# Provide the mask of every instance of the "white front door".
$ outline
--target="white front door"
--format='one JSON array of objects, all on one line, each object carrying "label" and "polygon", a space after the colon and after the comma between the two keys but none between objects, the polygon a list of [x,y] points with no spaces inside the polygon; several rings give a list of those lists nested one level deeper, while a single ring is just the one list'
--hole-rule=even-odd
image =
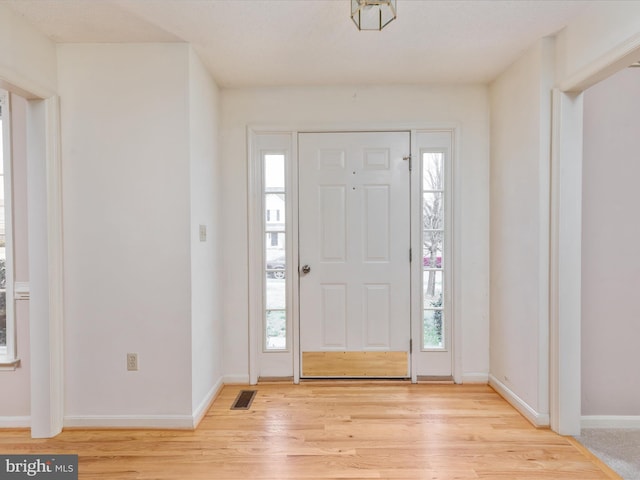
[{"label": "white front door", "polygon": [[300,279],[299,289],[301,377],[410,377],[410,179],[409,162],[403,159],[410,154],[410,132],[353,132],[347,133],[300,133],[298,138],[299,158],[299,251]]}]

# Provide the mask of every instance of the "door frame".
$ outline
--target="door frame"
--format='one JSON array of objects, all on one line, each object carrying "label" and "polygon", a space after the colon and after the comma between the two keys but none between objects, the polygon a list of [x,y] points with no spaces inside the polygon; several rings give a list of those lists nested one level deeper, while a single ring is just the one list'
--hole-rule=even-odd
[{"label": "door frame", "polygon": [[29,319],[30,371],[30,426],[32,438],[52,438],[62,431],[64,420],[64,307],[63,245],[62,210],[62,176],[60,120],[60,100],[55,92],[21,75],[10,68],[0,71],[0,87],[27,99],[27,150],[26,154],[27,170],[28,220],[29,238],[28,243],[30,308]]},{"label": "door frame", "polygon": [[[453,122],[443,122],[436,124],[395,123],[389,124],[349,124],[298,126],[276,125],[248,125],[246,130],[247,152],[248,261],[249,383],[255,385],[260,377],[260,368],[263,358],[262,338],[264,301],[263,296],[264,287],[263,225],[261,152],[260,139],[270,136],[279,136],[283,141],[281,150],[286,150],[290,162],[286,170],[288,216],[290,220],[288,226],[293,234],[288,234],[286,277],[292,279],[288,286],[289,299],[287,305],[290,310],[290,348],[287,352],[266,354],[282,357],[275,363],[290,362],[291,371],[279,376],[290,377],[296,385],[300,380],[299,307],[299,290],[297,264],[299,249],[297,234],[298,204],[298,133],[350,132],[395,132],[402,131],[410,133],[410,152],[413,159],[414,171],[418,163],[419,148],[415,140],[418,133],[450,133],[452,138],[451,159],[451,197],[452,207],[450,231],[452,247],[451,258],[459,258],[460,243],[457,239],[460,231],[456,224],[460,216],[456,214],[460,193],[459,180],[455,174],[459,160],[460,125]],[[453,379],[455,383],[462,383],[462,329],[460,312],[452,307],[450,311],[451,320],[451,356]],[[414,281],[418,267],[422,267],[421,262],[413,261],[411,267],[411,330],[413,339],[414,323],[419,320],[414,314],[421,299],[420,285]],[[460,291],[460,275],[456,275],[456,265],[453,261],[449,271],[452,278],[450,295],[451,305],[455,305],[456,293]],[[413,363],[414,355],[410,352],[411,372],[411,381],[416,384],[418,375]],[[416,212],[413,205],[415,194],[411,191],[411,226],[415,224]],[[415,232],[412,228],[411,237],[411,247],[417,252],[414,242]],[[414,182],[414,174],[411,178],[412,190]]]},{"label": "door frame", "polygon": [[581,430],[581,301],[582,195],[583,131],[583,94],[585,90],[635,62],[640,54],[640,35],[635,35],[587,64],[572,76],[559,82],[552,91],[551,138],[551,166],[550,253],[550,276],[549,283],[550,297],[549,314],[550,320],[549,343],[549,400],[550,426],[553,431],[563,435],[579,435]]}]

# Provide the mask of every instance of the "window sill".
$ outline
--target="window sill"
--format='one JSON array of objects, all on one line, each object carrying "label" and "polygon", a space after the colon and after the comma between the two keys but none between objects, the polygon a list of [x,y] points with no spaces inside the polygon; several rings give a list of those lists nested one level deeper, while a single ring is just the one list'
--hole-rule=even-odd
[{"label": "window sill", "polygon": [[20,365],[20,359],[16,359],[11,361],[5,360],[0,360],[0,371],[15,371]]}]

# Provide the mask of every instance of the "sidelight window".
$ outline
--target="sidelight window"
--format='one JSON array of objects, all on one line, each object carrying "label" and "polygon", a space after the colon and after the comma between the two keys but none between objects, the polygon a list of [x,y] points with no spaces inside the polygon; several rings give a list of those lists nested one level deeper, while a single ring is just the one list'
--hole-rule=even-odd
[{"label": "sidelight window", "polygon": [[422,344],[422,350],[439,350],[445,348],[446,332],[446,324],[444,320],[444,298],[447,293],[444,289],[444,282],[446,259],[444,254],[445,234],[445,154],[441,152],[423,152],[421,156],[422,176],[422,222],[423,302]]},{"label": "sidelight window", "polygon": [[265,303],[263,338],[265,351],[278,351],[287,350],[287,283],[286,272],[287,268],[286,259],[286,224],[285,158],[285,154],[263,154],[263,187],[265,218],[264,230],[265,284]]}]

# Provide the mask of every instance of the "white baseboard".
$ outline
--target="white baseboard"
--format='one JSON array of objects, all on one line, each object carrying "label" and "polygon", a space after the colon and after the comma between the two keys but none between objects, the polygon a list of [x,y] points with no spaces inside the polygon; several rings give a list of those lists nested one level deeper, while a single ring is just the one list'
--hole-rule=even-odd
[{"label": "white baseboard", "polygon": [[236,384],[247,385],[250,383],[250,379],[248,374],[246,375],[227,375],[223,377],[223,383],[226,384]]},{"label": "white baseboard", "polygon": [[486,373],[462,373],[462,383],[472,383],[487,384],[489,381],[489,375]]},{"label": "white baseboard", "polygon": [[195,410],[192,415],[193,421],[192,428],[195,429],[207,413],[208,409],[219,393],[224,385],[222,377],[213,385],[213,386],[202,401]]},{"label": "white baseboard", "polygon": [[581,416],[581,428],[631,428],[640,429],[640,416],[605,415],[593,415],[589,416]]},{"label": "white baseboard", "polygon": [[31,424],[30,416],[0,416],[0,428],[30,428]]},{"label": "white baseboard", "polygon": [[492,375],[489,375],[489,385],[493,388],[509,403],[535,426],[538,427],[546,427],[550,425],[550,419],[549,414],[545,414],[537,412],[505,385]]},{"label": "white baseboard", "polygon": [[64,421],[64,427],[103,428],[135,428],[162,429],[182,429],[193,430],[193,415],[79,415],[77,416],[65,416]]},{"label": "white baseboard", "polygon": [[[101,428],[130,428],[135,429],[139,428],[158,429],[179,429],[194,430],[206,414],[210,406],[221,390],[225,383],[229,383],[226,377],[220,379],[216,382],[191,415],[73,415],[65,416],[64,421],[64,427]],[[248,381],[248,375],[245,380]]]}]

